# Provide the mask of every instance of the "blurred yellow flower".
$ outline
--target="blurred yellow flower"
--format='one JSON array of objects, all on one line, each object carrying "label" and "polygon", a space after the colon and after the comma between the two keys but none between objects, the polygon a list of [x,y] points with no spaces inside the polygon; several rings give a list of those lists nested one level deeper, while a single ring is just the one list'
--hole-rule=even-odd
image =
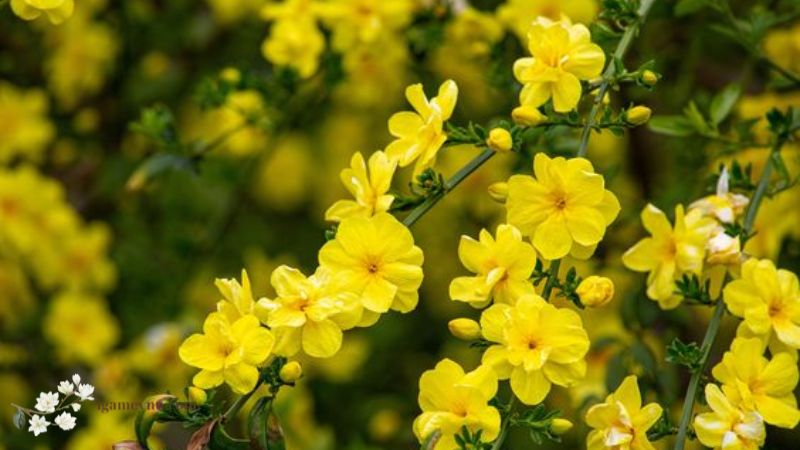
[{"label": "blurred yellow flower", "polygon": [[585,356],[589,349],[590,341],[579,317],[574,311],[556,308],[535,294],[519,298],[514,306],[503,304],[494,304],[482,313],[481,324],[484,338],[494,344],[484,352],[482,363],[493,368],[500,379],[510,379],[512,391],[524,404],[533,405],[541,403],[550,391],[552,384],[567,387],[575,384],[585,376],[586,366]]},{"label": "blurred yellow flower", "polygon": [[653,205],[648,204],[641,213],[642,224],[652,236],[641,240],[625,252],[622,258],[624,265],[629,269],[640,272],[649,272],[647,280],[647,297],[657,301],[662,309],[673,309],[681,303],[682,297],[676,293],[675,281],[679,279],[685,274],[694,274],[700,276],[702,272],[706,246],[711,234],[717,226],[714,220],[705,217],[701,211],[696,209],[684,214],[683,205],[676,206],[674,228],[669,222],[665,214]]},{"label": "blurred yellow flower", "polygon": [[511,225],[504,224],[497,227],[496,240],[492,237],[490,232],[484,229],[480,231],[479,242],[468,236],[462,236],[459,245],[459,258],[466,268],[477,275],[457,277],[450,283],[449,292],[451,299],[468,302],[476,308],[483,308],[491,301],[498,303],[514,304],[519,297],[536,293],[530,279],[536,263],[536,252],[530,244],[522,240],[522,236],[518,229]]},{"label": "blurred yellow flower", "polygon": [[448,50],[459,52],[470,58],[481,58],[490,56],[492,45],[503,37],[503,29],[501,25],[492,14],[468,6],[462,10],[455,12],[455,18],[446,24],[445,31],[445,44]]},{"label": "blurred yellow flower", "polygon": [[48,100],[46,95],[41,89],[22,90],[9,83],[0,80],[0,137],[0,163],[6,163],[17,157],[21,157],[35,162],[39,161],[46,146],[51,142],[55,135],[55,128],[48,118]]},{"label": "blurred yellow flower", "polygon": [[740,335],[760,337],[764,341],[774,341],[771,350],[780,347],[789,349],[794,355],[800,347],[800,287],[797,276],[788,270],[779,269],[769,260],[750,259],[742,265],[741,278],[730,282],[724,287],[723,298],[728,308],[732,314],[743,319],[740,328]]},{"label": "blurred yellow flower", "polygon": [[787,353],[778,353],[769,360],[763,356],[764,344],[758,339],[735,338],[729,350],[723,356],[722,361],[712,369],[712,374],[722,385],[722,390],[731,402],[745,410],[758,412],[769,425],[792,429],[800,422],[800,412],[797,407],[797,401],[793,392],[798,383],[798,373],[797,360]]},{"label": "blurred yellow flower", "polygon": [[390,133],[397,138],[386,147],[385,151],[389,158],[398,161],[401,168],[407,166],[416,160],[414,171],[415,176],[435,164],[437,153],[448,137],[443,129],[444,122],[450,118],[455,106],[458,94],[458,87],[454,81],[448,80],[441,85],[437,96],[428,100],[420,83],[409,86],[406,90],[406,98],[416,112],[405,111],[396,113],[390,117],[388,125]]},{"label": "blurred yellow flower", "polygon": [[605,63],[605,54],[599,46],[591,42],[591,36],[587,27],[581,24],[573,24],[566,18],[556,23],[541,16],[531,27],[528,33],[528,48],[532,56],[519,59],[514,63],[514,75],[523,86],[519,99],[522,106],[538,107],[552,97],[555,112],[567,112],[575,108],[580,100],[582,89],[580,81],[596,78],[600,75]]},{"label": "blurred yellow flower", "polygon": [[267,60],[278,66],[286,66],[294,68],[300,77],[308,78],[316,73],[319,63],[319,57],[325,48],[325,38],[313,20],[302,18],[279,20],[272,25],[269,36],[262,45],[262,53]]},{"label": "blurred yellow flower", "polygon": [[266,312],[266,323],[277,336],[276,353],[286,356],[292,356],[302,348],[305,353],[313,357],[326,358],[334,355],[342,346],[342,330],[353,328],[361,321],[362,309],[358,295],[349,290],[348,280],[343,277],[337,277],[321,267],[313,276],[307,277],[298,270],[284,265],[275,269],[272,274],[271,283],[278,295],[274,300],[264,299],[259,300],[259,304]]},{"label": "blurred yellow flower", "polygon": [[364,159],[360,152],[354,153],[351,159],[349,168],[343,169],[340,175],[343,184],[356,200],[340,200],[333,204],[325,213],[326,220],[339,222],[349,217],[369,217],[375,214],[388,211],[394,199],[393,195],[387,194],[391,185],[392,179],[398,162],[389,159],[384,152],[378,151],[369,157],[369,173]]},{"label": "blurred yellow flower", "polygon": [[117,322],[102,299],[91,295],[74,292],[67,292],[58,295],[51,302],[43,324],[43,332],[45,336],[56,348],[56,352],[65,363],[78,362],[94,365],[100,363],[109,350],[116,344],[119,337],[119,330]]},{"label": "blurred yellow flower", "polygon": [[551,158],[543,153],[537,153],[534,159],[534,177],[523,175],[514,175],[508,180],[509,190],[506,206],[508,222],[521,230],[523,234],[532,238],[533,245],[543,258],[550,260],[563,258],[569,254],[580,259],[589,258],[605,233],[606,228],[615,219],[621,207],[615,195],[606,189],[603,177],[595,173],[592,164],[584,158],[573,158],[568,160],[562,157]]},{"label": "blurred yellow flower", "polygon": [[586,414],[586,423],[594,429],[587,437],[587,450],[620,449],[645,450],[654,448],[648,439],[647,432],[659,419],[662,414],[662,407],[656,403],[651,403],[642,407],[642,400],[638,385],[636,376],[627,376],[614,393],[609,395],[604,402],[591,407]]},{"label": "blurred yellow flower", "polygon": [[333,30],[333,49],[346,52],[350,49],[360,44],[369,44],[375,41],[381,35],[398,31],[409,23],[416,2],[412,0],[331,0],[324,2],[320,2],[318,8],[321,16]]},{"label": "blurred yellow flower", "polygon": [[273,349],[275,338],[269,330],[260,326],[259,320],[254,315],[246,315],[231,323],[224,314],[216,312],[211,314],[206,318],[203,328],[204,334],[194,334],[185,340],[179,349],[179,356],[184,363],[202,370],[193,377],[193,384],[202,389],[211,389],[225,382],[237,393],[244,394],[255,388],[259,375],[257,366],[265,362]]},{"label": "blurred yellow flower", "polygon": [[489,367],[481,366],[467,374],[457,363],[445,358],[438,363],[434,369],[424,372],[420,378],[419,385],[420,390],[419,402],[422,413],[413,422],[413,432],[421,443],[433,433],[439,430],[442,434],[433,450],[453,450],[458,448],[455,437],[465,427],[472,433],[482,431],[481,438],[482,442],[491,442],[499,435],[501,419],[497,409],[489,405],[498,388],[497,377]]},{"label": "blurred yellow flower", "polygon": [[52,24],[57,25],[62,23],[72,15],[74,10],[74,0],[11,0],[10,5],[13,12],[19,17],[25,20],[33,20],[39,18],[44,14]]},{"label": "blurred yellow flower", "polygon": [[704,446],[719,450],[725,449],[756,450],[762,447],[766,438],[766,433],[762,417],[754,411],[743,411],[731,402],[723,393],[717,385],[709,383],[705,389],[705,399],[712,411],[696,415],[694,422],[694,429],[698,439]]},{"label": "blurred yellow flower", "polygon": [[415,245],[413,237],[409,230],[390,214],[381,213],[369,218],[356,217],[343,220],[337,230],[336,238],[326,243],[319,252],[319,260],[322,267],[331,271],[337,276],[343,276],[346,284],[353,290],[360,294],[366,319],[377,320],[377,315],[392,309],[402,312],[407,312],[415,308],[418,301],[418,290],[423,278],[423,251]]}]

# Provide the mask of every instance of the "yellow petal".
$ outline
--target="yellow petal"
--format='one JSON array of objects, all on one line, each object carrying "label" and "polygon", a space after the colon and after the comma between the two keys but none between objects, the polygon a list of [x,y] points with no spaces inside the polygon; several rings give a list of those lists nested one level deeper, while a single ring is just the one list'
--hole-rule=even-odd
[{"label": "yellow petal", "polygon": [[517,367],[511,372],[510,382],[512,390],[522,403],[529,405],[534,405],[542,402],[549,392],[551,387],[551,383],[540,370],[530,372],[526,372],[522,367]]},{"label": "yellow petal", "polygon": [[343,334],[341,329],[331,320],[326,320],[319,322],[309,322],[303,327],[302,338],[302,345],[304,352],[313,357],[322,358],[326,358],[335,355],[341,347]]},{"label": "yellow petal", "polygon": [[598,210],[590,207],[579,206],[577,207],[569,207],[565,209],[566,224],[572,239],[582,245],[588,246],[598,243],[602,238],[605,232],[605,220]]},{"label": "yellow petal", "polygon": [[634,415],[641,409],[641,397],[636,376],[627,376],[613,394],[614,399],[621,402],[625,407],[629,414]]},{"label": "yellow petal", "polygon": [[555,111],[565,113],[570,111],[576,107],[581,95],[581,84],[577,77],[569,73],[562,73],[556,82],[551,85],[553,100],[553,104]]},{"label": "yellow petal", "polygon": [[404,111],[393,114],[390,118],[388,124],[389,130],[392,135],[399,138],[412,137],[416,137],[419,133],[424,124],[422,117],[418,114],[412,112]]},{"label": "yellow petal", "polygon": [[646,272],[652,270],[658,265],[659,261],[657,260],[658,250],[656,243],[652,238],[644,238],[638,242],[624,253],[622,257],[623,264],[629,269],[640,272]]},{"label": "yellow petal", "polygon": [[471,272],[476,273],[480,273],[488,260],[490,254],[488,248],[472,238],[462,234],[459,244],[458,251],[459,258],[463,265]]},{"label": "yellow petal", "polygon": [[183,342],[179,349],[179,355],[182,361],[191,366],[213,371],[222,369],[225,359],[225,355],[217,350],[218,344],[206,336],[198,334],[193,334]]},{"label": "yellow petal", "polygon": [[422,411],[449,410],[451,400],[455,394],[453,386],[460,381],[464,374],[463,369],[456,363],[448,359],[444,359],[438,363],[434,369],[424,372],[420,378],[419,383],[419,403]]},{"label": "yellow petal", "polygon": [[430,102],[437,107],[442,120],[445,121],[451,117],[457,100],[458,92],[458,88],[456,84],[453,80],[446,80],[440,87],[437,96]]},{"label": "yellow petal", "polygon": [[259,375],[258,371],[254,366],[244,363],[240,363],[232,366],[226,367],[223,374],[225,381],[235,393],[242,394],[246,394],[255,388]]},{"label": "yellow petal", "polygon": [[782,353],[774,356],[764,369],[760,374],[758,384],[762,392],[774,397],[779,397],[791,393],[798,384],[798,370],[797,363],[793,357],[786,353]]},{"label": "yellow petal", "polygon": [[422,84],[418,83],[407,87],[405,92],[407,100],[424,119],[431,115],[432,111],[426,96],[424,92]]},{"label": "yellow petal", "polygon": [[281,265],[274,270],[271,275],[271,284],[280,297],[288,297],[297,294],[301,289],[307,285],[307,280],[305,275],[297,269],[285,265]]},{"label": "yellow petal", "polygon": [[550,382],[557,385],[566,387],[573,386],[585,377],[587,365],[585,360],[581,359],[573,363],[564,364],[560,364],[548,361],[543,368],[544,374]]},{"label": "yellow petal", "polygon": [[505,331],[508,325],[509,317],[512,307],[506,304],[495,304],[483,311],[480,318],[481,330],[483,337],[491,342],[506,343],[505,335]]},{"label": "yellow petal", "polygon": [[392,304],[398,287],[383,278],[375,277],[371,277],[367,283],[362,293],[362,303],[365,308],[371,311],[381,313],[388,311]]},{"label": "yellow petal", "polygon": [[520,92],[519,97],[520,104],[524,106],[534,107],[535,108],[545,103],[551,96],[550,84],[545,82],[532,82],[525,84]]},{"label": "yellow petal", "polygon": [[479,390],[487,401],[495,396],[498,388],[498,378],[492,367],[481,365],[473,371],[466,373],[462,379],[456,384],[459,386],[468,386],[473,387]]},{"label": "yellow petal", "polygon": [[549,260],[560,259],[567,255],[572,245],[573,240],[568,231],[563,215],[557,214],[549,217],[537,227],[533,239],[533,245],[542,257]]},{"label": "yellow petal", "polygon": [[202,389],[210,389],[221,385],[224,381],[223,370],[214,371],[206,370],[202,370],[194,376],[192,381],[193,385],[198,387]]},{"label": "yellow petal", "polygon": [[605,55],[602,49],[598,45],[591,43],[587,43],[571,48],[567,60],[562,66],[564,70],[574,75],[579,79],[586,80],[594,78],[600,75],[605,63]]},{"label": "yellow petal", "polygon": [[610,427],[619,420],[620,411],[616,403],[600,403],[590,407],[586,414],[585,420],[590,427],[602,430]]},{"label": "yellow petal", "polygon": [[[796,403],[793,405],[784,401],[764,395],[754,396],[758,412],[762,415],[765,422],[771,425],[783,428],[791,429],[795,428],[800,420],[800,411],[796,408]],[[792,395],[790,400],[795,400]]]}]

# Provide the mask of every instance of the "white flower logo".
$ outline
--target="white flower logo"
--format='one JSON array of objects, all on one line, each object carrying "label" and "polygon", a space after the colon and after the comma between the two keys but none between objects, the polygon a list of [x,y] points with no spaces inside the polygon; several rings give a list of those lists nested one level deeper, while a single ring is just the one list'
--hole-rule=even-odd
[{"label": "white flower logo", "polygon": [[[28,431],[36,436],[47,432],[48,428],[52,423],[46,419],[49,414],[61,413],[54,417],[54,422],[61,430],[68,431],[75,428],[78,419],[67,411],[78,412],[81,408],[81,402],[94,400],[93,396],[95,388],[90,384],[81,382],[81,377],[77,373],[69,380],[61,381],[56,388],[57,392],[41,392],[37,398],[34,410],[16,405],[12,405],[17,409],[14,419],[14,424],[20,429],[24,429],[27,419]],[[61,398],[58,393],[63,394]]]}]

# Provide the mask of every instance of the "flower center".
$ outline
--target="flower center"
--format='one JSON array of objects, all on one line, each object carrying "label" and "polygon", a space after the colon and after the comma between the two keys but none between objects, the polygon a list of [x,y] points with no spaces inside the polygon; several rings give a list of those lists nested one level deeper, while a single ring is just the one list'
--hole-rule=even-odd
[{"label": "flower center", "polygon": [[557,197],[555,200],[555,207],[560,210],[562,210],[566,208],[567,203],[565,198],[563,197]]}]

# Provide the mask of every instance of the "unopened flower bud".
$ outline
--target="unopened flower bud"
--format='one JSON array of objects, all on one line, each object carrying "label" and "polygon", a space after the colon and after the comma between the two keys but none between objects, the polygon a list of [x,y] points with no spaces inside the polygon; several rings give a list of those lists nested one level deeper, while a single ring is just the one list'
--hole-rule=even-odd
[{"label": "unopened flower bud", "polygon": [[644,70],[641,74],[641,81],[644,85],[649,86],[653,86],[657,83],[659,79],[658,75],[654,72],[650,70]]},{"label": "unopened flower bud", "polygon": [[457,338],[468,341],[477,339],[481,337],[481,329],[479,323],[474,320],[466,318],[452,319],[448,324],[448,327],[451,333]]},{"label": "unopened flower bud", "polygon": [[535,126],[547,121],[547,116],[540,111],[537,108],[529,106],[519,106],[512,111],[512,118],[516,124],[524,126]]},{"label": "unopened flower bud", "polygon": [[491,184],[488,188],[488,192],[491,198],[499,203],[504,204],[508,196],[508,190],[509,190],[507,182],[498,182]]},{"label": "unopened flower bud", "polygon": [[225,81],[232,84],[238,84],[241,80],[241,73],[238,69],[231,67],[223,69],[220,73],[220,78]]},{"label": "unopened flower bud", "polygon": [[191,402],[197,405],[202,405],[206,402],[207,398],[207,393],[202,389],[194,386],[188,387],[188,397]]},{"label": "unopened flower bud", "polygon": [[512,149],[513,143],[512,137],[508,130],[501,128],[493,128],[490,132],[486,142],[487,146],[497,152],[508,152]]},{"label": "unopened flower bud", "polygon": [[638,105],[633,107],[628,110],[626,116],[626,120],[629,124],[636,125],[641,125],[649,121],[652,113],[651,109],[645,106]]},{"label": "unopened flower bud", "polygon": [[279,375],[281,380],[286,383],[292,383],[298,380],[302,377],[302,367],[297,361],[292,361],[285,364],[280,370]]},{"label": "unopened flower bud", "polygon": [[614,284],[609,278],[594,275],[588,277],[581,282],[577,288],[576,291],[582,303],[588,307],[602,307],[610,302],[614,295]]},{"label": "unopened flower bud", "polygon": [[556,418],[551,421],[550,428],[551,433],[557,436],[562,435],[569,431],[573,427],[573,423],[566,419]]}]

